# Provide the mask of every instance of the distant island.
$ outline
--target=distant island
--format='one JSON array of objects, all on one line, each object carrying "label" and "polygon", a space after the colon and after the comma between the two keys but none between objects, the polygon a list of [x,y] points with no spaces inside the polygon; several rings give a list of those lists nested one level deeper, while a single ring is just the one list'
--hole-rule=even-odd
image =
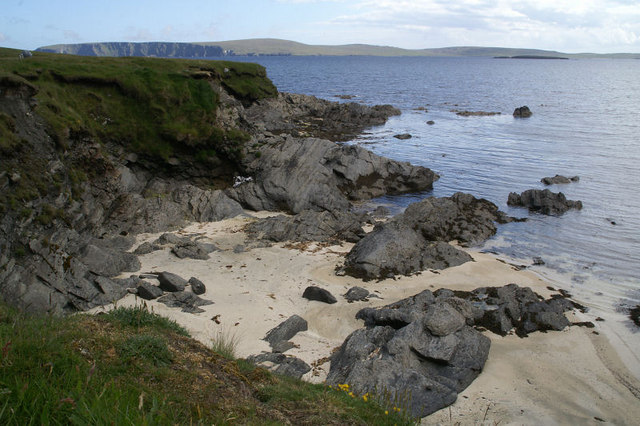
[{"label": "distant island", "polygon": [[517,55],[515,56],[497,56],[493,58],[498,59],[532,59],[553,60],[567,60],[570,58],[566,57],[555,56],[533,55]]},{"label": "distant island", "polygon": [[432,57],[490,57],[519,59],[620,58],[631,59],[640,57],[640,53],[625,53],[603,54],[587,53],[571,54],[548,50],[490,47],[464,46],[422,49],[405,49],[396,47],[359,44],[333,45],[312,45],[286,40],[267,38],[212,42],[179,43],[175,42],[110,42],[67,44],[62,44],[39,47],[36,51],[87,56],[129,56],[191,58],[209,58],[243,56],[387,56],[392,57],[409,56]]}]

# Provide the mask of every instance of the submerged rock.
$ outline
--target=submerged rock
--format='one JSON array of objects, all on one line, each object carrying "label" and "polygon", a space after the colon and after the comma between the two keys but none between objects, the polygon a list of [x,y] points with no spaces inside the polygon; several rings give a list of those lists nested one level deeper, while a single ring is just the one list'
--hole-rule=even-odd
[{"label": "submerged rock", "polygon": [[567,177],[560,175],[556,175],[553,177],[545,177],[541,179],[541,182],[546,185],[561,184],[568,184],[572,182],[579,182],[580,179],[579,176]]},{"label": "submerged rock", "polygon": [[507,203],[509,206],[522,207],[527,207],[530,211],[548,215],[561,215],[571,209],[582,210],[582,201],[567,200],[565,196],[562,192],[554,193],[547,189],[543,190],[533,189],[529,189],[520,194],[510,192]]},{"label": "submerged rock", "polygon": [[531,117],[533,113],[531,111],[528,106],[523,106],[521,107],[515,108],[514,113],[513,111],[513,116],[519,118],[526,118]]}]

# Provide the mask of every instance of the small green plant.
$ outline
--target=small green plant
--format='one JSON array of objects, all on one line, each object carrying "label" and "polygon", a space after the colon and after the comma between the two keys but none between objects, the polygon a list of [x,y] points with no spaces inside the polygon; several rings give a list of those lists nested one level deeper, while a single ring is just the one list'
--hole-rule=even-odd
[{"label": "small green plant", "polygon": [[159,366],[171,364],[173,358],[166,341],[162,338],[154,335],[143,334],[141,335],[135,335],[130,337],[121,343],[118,348],[118,352],[124,362],[130,362],[134,360],[145,361],[150,362],[154,365]]},{"label": "small green plant", "polygon": [[219,331],[212,340],[211,347],[213,351],[217,353],[230,360],[234,360],[236,356],[237,347],[240,341],[238,337],[235,333],[228,331]]},{"label": "small green plant", "polygon": [[119,307],[108,312],[105,316],[107,320],[115,322],[125,326],[129,326],[137,328],[148,327],[154,327],[159,329],[172,331],[180,335],[188,337],[189,335],[188,331],[173,320],[167,318],[156,314],[149,310],[145,303],[130,307]]}]

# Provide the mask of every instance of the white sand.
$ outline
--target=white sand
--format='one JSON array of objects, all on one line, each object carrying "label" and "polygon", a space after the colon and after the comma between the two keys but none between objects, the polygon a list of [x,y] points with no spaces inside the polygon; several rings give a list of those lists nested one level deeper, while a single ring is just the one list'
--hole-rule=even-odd
[{"label": "white sand", "polygon": [[[185,235],[198,234],[202,241],[215,243],[221,250],[211,254],[209,260],[178,259],[167,249],[140,256],[143,272],[169,271],[188,279],[193,276],[203,281],[208,290],[201,297],[213,301],[213,305],[203,306],[204,313],[188,314],[156,302],[145,302],[155,312],[172,318],[188,329],[193,337],[208,345],[218,335],[237,338],[237,356],[242,357],[270,350],[268,344],[262,340],[266,333],[293,314],[298,314],[308,321],[310,330],[298,334],[291,340],[298,346],[287,352],[311,364],[320,360],[320,365],[304,377],[308,380],[322,382],[331,364],[322,361],[353,331],[363,325],[353,317],[364,306],[380,306],[416,294],[425,289],[435,290],[442,287],[460,290],[470,290],[483,286],[500,286],[511,283],[528,286],[547,298],[551,294],[544,280],[530,272],[520,271],[490,255],[469,251],[476,261],[436,273],[426,272],[419,275],[378,282],[365,282],[349,277],[335,276],[334,271],[352,245],[321,247],[315,244],[294,248],[278,245],[234,254],[234,247],[245,242],[245,236],[241,229],[251,218],[236,218],[220,222],[191,225],[178,232]],[[640,380],[625,367],[603,333],[599,335],[594,334],[604,323],[596,323],[596,329],[573,327],[561,332],[535,333],[523,340],[515,336],[500,337],[487,332],[493,343],[484,371],[459,397],[455,404],[423,419],[423,424],[601,424],[597,418],[617,424],[640,424]],[[308,285],[322,286],[336,296],[338,303],[331,305],[306,300],[300,296]],[[367,302],[348,303],[340,296],[356,284],[380,296]],[[130,295],[116,304],[126,306],[143,302],[134,295]],[[155,240],[159,234],[139,235],[138,243]],[[580,313],[579,321],[595,319]]]}]

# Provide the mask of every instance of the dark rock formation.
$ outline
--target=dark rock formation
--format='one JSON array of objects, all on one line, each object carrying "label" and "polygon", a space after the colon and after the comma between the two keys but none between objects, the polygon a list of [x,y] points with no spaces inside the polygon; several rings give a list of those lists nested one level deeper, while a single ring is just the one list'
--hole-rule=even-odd
[{"label": "dark rock formation", "polygon": [[276,216],[255,221],[248,225],[245,230],[251,237],[275,242],[292,241],[304,242],[309,241],[323,242],[340,241],[356,242],[362,238],[365,233],[362,227],[364,216],[348,212],[335,211],[331,212],[327,211],[321,212],[306,210],[294,216]]},{"label": "dark rock formation", "polygon": [[524,191],[522,194],[510,193],[508,199],[507,204],[511,206],[520,207],[527,207],[530,211],[548,215],[561,215],[571,209],[582,209],[582,201],[567,200],[565,196],[562,192],[558,193],[554,193],[547,189],[543,190],[533,189]]},{"label": "dark rock formation", "polygon": [[163,291],[172,292],[183,292],[188,282],[176,274],[164,271],[158,275],[159,286]]},{"label": "dark rock formation", "polygon": [[545,177],[541,179],[541,182],[546,185],[563,184],[568,184],[572,182],[578,182],[580,178],[578,177],[580,176],[567,177],[560,175],[556,175],[553,177]]},{"label": "dark rock formation", "polygon": [[445,242],[456,240],[463,245],[477,244],[492,236],[496,231],[495,222],[504,222],[510,220],[492,203],[483,199],[477,199],[468,194],[458,193],[448,198],[430,198],[410,205],[403,214],[397,216],[387,223],[376,225],[373,231],[356,244],[346,257],[344,270],[350,275],[366,279],[378,279],[401,275],[406,275],[426,269],[442,269],[452,266],[456,266],[473,259],[468,255]]},{"label": "dark rock formation", "polygon": [[191,289],[194,294],[199,295],[204,294],[206,291],[206,287],[204,283],[198,279],[194,277],[191,277],[187,282],[191,285]]},{"label": "dark rock formation", "polygon": [[306,331],[308,327],[307,321],[297,315],[293,315],[276,327],[270,330],[266,335],[263,340],[267,341],[270,345],[273,348],[282,342],[286,342],[293,337],[300,331]]},{"label": "dark rock formation", "polygon": [[337,303],[337,299],[328,291],[319,287],[315,286],[308,286],[304,291],[302,297],[312,301],[317,301],[329,304]]},{"label": "dark rock formation", "polygon": [[297,136],[309,136],[336,141],[346,141],[352,139],[366,128],[377,125],[384,124],[389,116],[400,115],[401,111],[389,105],[367,106],[355,103],[336,103],[306,95],[280,93],[277,98],[265,99],[258,102],[246,111],[245,120],[250,123],[256,123],[260,132],[267,131],[276,134],[285,133]]},{"label": "dark rock formation", "polygon": [[157,299],[157,301],[162,303],[170,307],[181,308],[182,312],[191,313],[200,313],[205,311],[198,306],[203,306],[213,304],[213,302],[208,300],[203,299],[194,294],[194,293],[182,291],[169,293]]},{"label": "dark rock formation", "polygon": [[367,301],[370,294],[369,291],[361,287],[356,286],[351,288],[350,288],[344,296],[347,301],[350,302],[361,301]]},{"label": "dark rock formation", "polygon": [[292,213],[299,213],[305,210],[326,211],[345,211],[349,209],[351,200],[364,200],[387,194],[393,194],[430,189],[438,176],[428,169],[386,159],[356,146],[348,145],[338,145],[330,141],[318,139],[298,139],[290,137],[269,139],[261,148],[261,155],[245,166],[254,179],[231,190],[229,194],[244,206],[253,210],[285,211]]},{"label": "dark rock formation", "polygon": [[171,250],[171,252],[181,259],[185,258],[189,258],[199,260],[208,260],[210,251],[205,247],[203,245],[193,241],[186,241],[188,242],[180,243],[176,244]]},{"label": "dark rock formation", "polygon": [[515,326],[520,337],[537,330],[560,330],[570,324],[562,312],[580,307],[561,295],[545,301],[529,289],[512,284],[499,288],[480,288],[470,292],[455,292],[444,289],[433,292],[426,290],[414,296],[380,308],[363,308],[355,317],[364,320],[365,327],[351,334],[332,357],[327,383],[331,385],[348,384],[356,394],[370,393],[378,396],[382,403],[401,405],[414,417],[423,417],[454,402],[458,393],[467,387],[481,372],[489,352],[490,340],[471,327],[475,325],[487,328],[502,335],[509,333]]},{"label": "dark rock formation", "polygon": [[295,357],[285,355],[281,353],[265,353],[257,355],[253,355],[247,358],[247,361],[251,362],[256,365],[267,369],[276,374],[288,376],[298,379],[311,370],[311,367],[303,361]]},{"label": "dark rock formation", "polygon": [[533,113],[531,111],[528,106],[523,106],[521,107],[515,108],[514,113],[513,111],[513,116],[517,118],[526,118],[531,117]]},{"label": "dark rock formation", "polygon": [[163,295],[163,291],[161,288],[146,281],[142,281],[137,288],[137,295],[143,299],[148,300],[158,299],[157,298]]},{"label": "dark rock formation", "polygon": [[398,134],[394,135],[394,138],[401,140],[407,140],[412,138],[412,135],[408,133],[403,133],[405,134]]},{"label": "dark rock formation", "polygon": [[464,117],[477,116],[490,116],[501,115],[501,113],[499,112],[478,111],[458,110],[453,110],[451,111],[456,113],[456,115]]},{"label": "dark rock formation", "polygon": [[364,315],[359,311],[359,317],[367,316],[368,327],[353,332],[332,357],[327,383],[333,385],[348,383],[356,394],[387,392],[389,397],[378,396],[382,403],[393,404],[407,410],[412,417],[423,417],[455,402],[458,393],[468,386],[482,370],[488,354],[490,345],[489,339],[465,324],[464,317],[443,301],[436,301],[429,291],[381,309],[379,316],[369,307]]}]

